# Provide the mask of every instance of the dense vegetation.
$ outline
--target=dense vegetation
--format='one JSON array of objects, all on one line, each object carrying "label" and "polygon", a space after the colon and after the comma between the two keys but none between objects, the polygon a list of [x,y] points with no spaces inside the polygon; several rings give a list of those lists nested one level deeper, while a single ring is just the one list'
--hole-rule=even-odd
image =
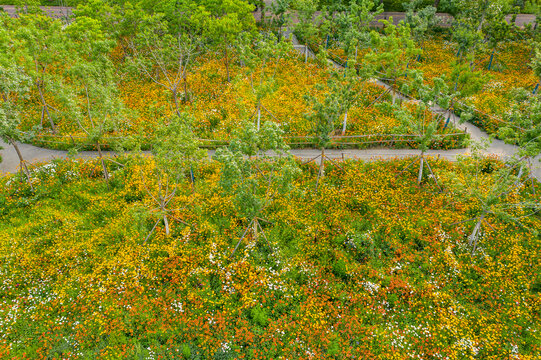
[{"label": "dense vegetation", "polygon": [[[125,142],[136,142],[145,148],[149,146],[159,125],[180,112],[188,112],[194,116],[193,131],[200,138],[208,140],[205,145],[214,147],[227,141],[242,120],[251,119],[259,123],[270,120],[280,124],[293,144],[304,146],[312,144],[309,138],[314,126],[306,115],[310,113],[314,104],[305,100],[305,96],[320,100],[331,88],[339,106],[348,98],[347,109],[337,109],[329,129],[343,135],[362,137],[347,140],[347,146],[362,147],[384,143],[400,147],[417,147],[418,124],[437,122],[436,133],[443,136],[431,141],[430,148],[446,148],[461,147],[466,136],[450,126],[446,126],[443,118],[427,114],[414,106],[388,107],[390,96],[381,85],[373,84],[366,75],[363,82],[357,82],[353,76],[342,77],[341,73],[316,63],[299,61],[288,42],[271,34],[257,35],[253,22],[207,34],[210,19],[190,18],[193,28],[189,30],[175,29],[176,24],[159,14],[148,16],[139,8],[134,10],[110,8],[97,1],[76,11],[77,17],[69,26],[63,28],[61,20],[53,20],[38,14],[23,14],[17,19],[2,16],[4,47],[6,51],[4,78],[11,79],[3,92],[11,94],[12,112],[16,106],[20,123],[14,125],[29,140],[42,146],[65,149],[80,145],[96,147],[98,141],[102,147],[125,146]],[[225,43],[216,41],[229,36],[240,29],[253,31],[239,38],[232,38]],[[114,22],[121,16],[129,17],[125,23]],[[411,115],[407,119],[401,114],[405,110]],[[161,35],[164,30],[172,32],[165,37]],[[249,7],[240,10],[245,17]],[[368,140],[367,145],[359,144],[360,140]],[[130,18],[139,18],[135,25]]]},{"label": "dense vegetation", "polygon": [[[0,0],[0,4],[22,4],[35,3],[44,6],[76,6],[80,4],[85,4],[88,0],[37,0],[33,1],[25,0]],[[516,12],[525,13],[535,13],[539,11],[539,0],[511,0],[507,2],[508,6],[513,7]],[[445,12],[454,13],[457,11],[456,2],[449,0],[421,0],[424,6],[436,6],[439,12]],[[410,0],[381,0],[380,2],[383,4],[385,11],[404,11],[407,5]],[[348,0],[333,1],[335,0],[319,0],[317,3],[319,8],[326,6],[332,6],[338,3],[347,5],[351,2]],[[264,6],[264,1],[258,0],[250,0],[249,2],[260,8]],[[148,0],[144,2],[148,7],[152,6],[154,2]]]},{"label": "dense vegetation", "polygon": [[413,96],[418,96],[414,85],[419,79],[432,88],[438,82],[444,81],[452,98],[448,106],[489,133],[511,143],[525,143],[541,135],[541,121],[537,109],[537,93],[539,86],[539,54],[538,31],[529,27],[519,28],[506,22],[504,8],[492,4],[484,8],[475,6],[475,2],[465,4],[452,23],[449,31],[441,29],[433,7],[421,7],[421,1],[413,1],[408,8],[405,21],[397,26],[384,21],[384,38],[366,34],[370,21],[383,9],[377,8],[368,1],[361,1],[359,6],[339,10],[331,21],[325,17],[318,18],[319,27],[310,29],[307,25],[298,26],[296,34],[315,51],[329,54],[332,60],[343,65],[349,62],[360,69],[371,63],[377,67],[374,76]]},{"label": "dense vegetation", "polygon": [[[157,1],[125,2],[94,0],[81,3],[70,20],[48,18],[33,4],[20,8],[16,19],[0,13],[0,138],[18,152],[20,172],[0,176],[0,358],[44,358],[226,359],[241,358],[492,359],[535,359],[541,351],[541,261],[541,187],[532,170],[541,151],[541,102],[537,84],[541,76],[540,32],[531,26],[520,29],[503,21],[514,5],[508,0],[440,1],[454,8],[451,29],[441,29],[434,18],[435,8],[422,1],[407,2],[406,20],[397,25],[385,20],[374,28],[373,18],[384,9],[380,1],[354,0],[327,7],[313,0],[278,1],[256,25],[253,5],[243,0]],[[450,122],[452,110],[515,146],[515,155],[502,158],[486,155],[487,144],[473,143]],[[386,161],[337,160],[329,158],[329,147],[373,147],[417,148],[418,156]],[[97,149],[94,160],[69,159],[30,165],[19,148],[21,141],[70,150],[72,155],[83,148]],[[428,150],[464,147],[471,153],[452,162],[428,156]],[[293,158],[290,148],[312,147],[320,154],[312,159]],[[304,44],[292,47],[291,32]],[[114,149],[119,156],[106,156],[104,149]]]},{"label": "dense vegetation", "polygon": [[[0,245],[2,281],[0,307],[2,330],[0,353],[5,358],[83,357],[162,358],[306,358],[472,358],[495,359],[504,357],[532,359],[541,351],[539,302],[541,285],[539,255],[541,243],[539,216],[524,218],[525,209],[511,205],[531,201],[532,188],[515,187],[502,198],[502,208],[510,209],[507,217],[488,215],[474,254],[466,243],[474,223],[463,221],[480,214],[484,196],[491,194],[505,169],[499,161],[466,159],[456,165],[434,159],[432,165],[445,192],[429,181],[417,187],[410,172],[397,176],[407,161],[362,163],[353,160],[329,165],[318,192],[314,193],[316,166],[304,164],[293,178],[291,191],[275,197],[257,216],[261,219],[253,232],[250,218],[220,179],[224,174],[217,162],[202,162],[195,172],[195,192],[188,181],[178,187],[169,215],[172,222],[169,236],[161,221],[149,238],[148,234],[161,212],[151,212],[158,185],[151,175],[155,166],[150,159],[136,160],[130,156],[109,165],[110,186],[100,179],[102,170],[99,161],[61,161],[36,168],[33,193],[20,176],[2,179]],[[244,240],[233,256],[232,251],[244,232]]]}]

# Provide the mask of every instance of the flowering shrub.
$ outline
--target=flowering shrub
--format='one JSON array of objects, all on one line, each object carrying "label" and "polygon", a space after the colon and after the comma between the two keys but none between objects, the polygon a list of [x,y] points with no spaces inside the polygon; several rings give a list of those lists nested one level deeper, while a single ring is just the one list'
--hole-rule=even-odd
[{"label": "flowering shrub", "polygon": [[[33,170],[34,196],[20,175],[0,177],[0,358],[333,358],[370,358],[393,359],[433,358],[534,359],[541,350],[539,306],[541,237],[505,219],[490,218],[474,256],[467,245],[468,223],[464,223],[480,204],[455,194],[451,184],[457,181],[467,183],[472,160],[466,159],[457,165],[432,158],[431,164],[445,191],[440,193],[431,182],[415,185],[415,168],[396,178],[409,160],[329,163],[318,193],[312,193],[318,168],[314,162],[304,165],[291,194],[277,197],[261,215],[262,232],[259,237],[247,236],[234,256],[229,256],[248,223],[236,212],[232,199],[219,187],[220,167],[216,162],[204,162],[195,170],[195,191],[188,184],[182,185],[170,208],[188,224],[174,223],[168,238],[161,223],[147,242],[143,242],[154,222],[144,210],[153,201],[148,197],[141,173],[152,174],[152,159],[117,158],[108,164],[111,176],[109,187],[101,178],[99,161],[64,160]],[[496,179],[489,171],[482,173],[481,191],[487,191]],[[531,229],[541,229],[541,218],[533,216],[522,222]],[[508,196],[519,203],[529,192],[519,187]],[[491,159],[494,169],[503,166]],[[515,216],[523,215],[517,206]]]}]

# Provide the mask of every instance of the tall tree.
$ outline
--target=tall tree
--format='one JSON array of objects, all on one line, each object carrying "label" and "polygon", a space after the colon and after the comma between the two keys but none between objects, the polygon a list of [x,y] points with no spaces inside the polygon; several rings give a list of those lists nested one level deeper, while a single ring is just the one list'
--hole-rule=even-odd
[{"label": "tall tree", "polygon": [[168,24],[160,14],[145,18],[143,29],[130,44],[133,55],[131,61],[137,71],[142,73],[153,82],[170,92],[175,113],[180,116],[180,101],[189,101],[188,72],[197,53],[198,39],[180,29],[175,32],[171,33]]},{"label": "tall tree", "polygon": [[271,13],[272,15],[271,20],[271,24],[278,33],[278,40],[281,41],[283,34],[283,28],[289,23],[290,19],[290,12],[292,0],[276,0],[271,3]]},{"label": "tall tree", "polygon": [[[406,11],[404,22],[410,25],[413,37],[416,43],[420,45],[421,49],[423,49],[429,31],[439,24],[439,18],[436,17],[436,7],[430,6],[420,7],[424,4],[422,0],[416,0],[404,3],[404,7]],[[420,60],[420,54],[417,59]]]},{"label": "tall tree", "polygon": [[106,0],[90,0],[79,4],[73,11],[74,17],[87,17],[97,20],[101,25],[100,30],[114,40],[122,47],[122,60],[130,53],[130,45],[138,32],[145,18],[145,14],[140,3],[133,4],[128,1],[121,4],[116,4]]},{"label": "tall tree", "polygon": [[19,159],[21,171],[26,175],[29,186],[33,189],[29,170],[18,146],[17,142],[28,140],[33,133],[20,130],[21,119],[20,110],[24,105],[24,101],[28,99],[30,90],[32,84],[32,80],[26,73],[24,69],[16,60],[29,57],[26,47],[19,45],[17,39],[13,37],[13,27],[17,25],[18,21],[10,17],[6,14],[0,12],[0,56],[0,138],[7,143],[13,146]]},{"label": "tall tree", "polygon": [[332,135],[336,126],[339,122],[342,111],[343,88],[340,82],[340,77],[339,73],[332,73],[327,82],[327,89],[320,84],[317,88],[320,90],[327,90],[324,97],[321,101],[316,95],[308,94],[305,95],[305,100],[311,107],[311,112],[305,114],[306,119],[310,122],[311,126],[312,141],[315,147],[321,150],[320,155],[312,160],[320,159],[319,170],[315,189],[317,193],[320,180],[324,175],[325,157],[326,159],[325,150],[330,144],[332,139]]},{"label": "tall tree", "polygon": [[[171,118],[159,127],[152,147],[155,161],[155,165],[150,178],[143,173],[141,174],[143,183],[154,207],[154,211],[158,212],[158,219],[145,241],[147,241],[159,222],[163,220],[166,235],[170,235],[170,218],[186,225],[190,225],[176,215],[180,210],[171,206],[175,203],[175,197],[182,192],[186,182],[187,172],[193,173],[193,169],[199,161],[206,157],[206,151],[200,149],[200,142],[195,136],[192,129],[193,118],[184,112],[179,115]],[[192,192],[195,190],[192,175]]]},{"label": "tall tree", "polygon": [[483,173],[487,159],[480,153],[484,146],[473,146],[472,159],[459,159],[459,166],[465,176],[460,179],[453,179],[450,188],[454,195],[468,200],[473,206],[470,212],[473,216],[456,224],[465,224],[474,223],[468,236],[468,244],[472,250],[472,255],[476,251],[483,234],[483,229],[492,227],[490,219],[497,219],[503,222],[511,223],[534,233],[538,233],[539,229],[532,229],[525,226],[524,222],[526,218],[535,214],[541,210],[541,203],[538,197],[521,194],[524,184],[524,172],[526,165],[523,159],[519,158],[509,159],[504,166],[495,169],[489,178]]},{"label": "tall tree", "polygon": [[244,63],[248,70],[251,88],[255,99],[255,110],[251,117],[256,117],[256,128],[260,131],[261,123],[262,109],[274,118],[274,116],[263,104],[264,100],[276,90],[275,75],[280,59],[286,56],[290,49],[290,45],[284,41],[279,41],[274,34],[269,33],[264,35],[258,34],[254,35],[248,34],[242,37],[238,44],[238,51],[240,59]]},{"label": "tall tree", "polygon": [[440,78],[434,78],[432,87],[426,86],[423,76],[420,72],[415,71],[411,73],[411,81],[404,85],[404,91],[408,92],[412,91],[416,93],[418,99],[413,106],[415,110],[411,111],[405,107],[396,110],[395,115],[401,121],[401,125],[397,130],[403,133],[412,133],[417,135],[418,145],[420,153],[409,165],[397,175],[397,177],[418,161],[419,167],[417,182],[420,185],[423,179],[425,163],[432,180],[441,188],[425,154],[434,140],[440,138],[437,133],[438,128],[442,123],[441,114],[434,115],[431,110],[431,105],[436,104],[445,109],[449,108],[452,97],[444,79]]},{"label": "tall tree", "polygon": [[371,38],[370,31],[370,25],[377,15],[383,12],[383,3],[376,7],[375,3],[371,0],[351,0],[348,6],[343,7],[343,10],[337,13],[334,19],[338,33],[338,37],[341,46],[344,50],[348,59],[352,57],[357,61],[358,50],[366,48],[370,46]]},{"label": "tall tree", "polygon": [[516,89],[514,96],[514,100],[511,104],[505,124],[498,129],[498,137],[502,139],[507,143],[520,146],[520,150],[516,154],[517,158],[525,163],[527,170],[526,175],[535,192],[534,179],[532,175],[532,171],[536,161],[540,162],[541,146],[541,99],[539,94],[533,94],[525,89]]},{"label": "tall tree", "polygon": [[371,32],[373,51],[367,54],[365,58],[375,66],[377,70],[377,74],[386,81],[390,82],[392,87],[393,105],[396,98],[395,94],[397,89],[399,79],[406,78],[412,70],[409,66],[416,57],[422,52],[416,45],[411,36],[411,31],[408,25],[401,23],[394,26],[391,16],[390,20],[382,20],[384,27],[383,35],[373,31]]},{"label": "tall tree", "polygon": [[[299,172],[298,166],[288,152],[288,148],[283,139],[283,132],[276,123],[268,121],[264,123],[259,132],[252,123],[245,123],[244,127],[238,132],[228,147],[218,149],[213,158],[222,164],[220,179],[220,184],[224,192],[233,196],[235,206],[240,217],[246,219],[248,224],[244,232],[237,242],[231,254],[233,256],[250,230],[254,241],[258,241],[260,234],[266,239],[261,223],[269,220],[264,219],[265,210],[271,206],[277,195],[287,195],[292,191],[294,178]],[[272,156],[269,152],[274,152],[276,156]]]},{"label": "tall tree", "polygon": [[309,42],[314,35],[318,33],[318,27],[315,22],[315,16],[317,8],[317,3],[313,0],[297,0],[295,3],[296,12],[297,16],[297,22],[294,29],[295,33],[302,39],[305,44],[305,63],[308,59],[308,46]]},{"label": "tall tree", "polygon": [[57,134],[57,128],[52,111],[58,111],[51,103],[50,99],[54,97],[55,91],[52,90],[61,83],[55,68],[67,57],[66,46],[66,39],[64,35],[63,24],[59,21],[38,13],[34,14],[21,15],[18,21],[19,25],[12,36],[16,39],[20,40],[20,45],[26,48],[29,55],[18,59],[27,74],[32,80],[35,88],[38,94],[38,99],[41,106],[41,123],[42,127],[45,118],[48,120],[53,134]]},{"label": "tall tree", "polygon": [[23,171],[27,179],[29,186],[33,189],[30,172],[19,148],[17,142],[27,140],[31,134],[20,130],[21,119],[19,110],[20,106],[16,100],[21,100],[21,98],[27,96],[31,82],[30,78],[14,64],[9,64],[4,57],[0,59],[0,138],[9,144],[13,146],[19,159],[21,171]]},{"label": "tall tree", "polygon": [[[108,133],[113,132],[123,117],[123,106],[117,91],[116,78],[113,65],[108,55],[114,44],[101,30],[101,25],[96,19],[80,16],[67,30],[67,34],[70,40],[72,64],[66,69],[67,76],[71,79],[71,92],[65,92],[64,102],[71,111],[70,117],[74,120],[82,131],[86,134],[88,142],[96,147],[101,162],[105,180],[109,183],[109,175],[102,151],[103,138]],[[80,99],[84,99],[81,104]]]},{"label": "tall tree", "polygon": [[194,25],[199,29],[202,34],[213,42],[223,53],[227,81],[231,82],[230,67],[232,54],[231,53],[231,46],[242,32],[255,30],[255,21],[252,12],[254,9],[253,5],[244,0],[202,0],[191,18]]}]

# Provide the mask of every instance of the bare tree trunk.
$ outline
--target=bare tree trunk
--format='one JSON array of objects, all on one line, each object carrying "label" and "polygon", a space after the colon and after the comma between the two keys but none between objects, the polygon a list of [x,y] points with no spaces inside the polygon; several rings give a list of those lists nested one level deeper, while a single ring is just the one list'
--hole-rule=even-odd
[{"label": "bare tree trunk", "polygon": [[167,237],[170,233],[170,229],[168,220],[166,215],[163,215],[163,219],[165,227]]},{"label": "bare tree trunk", "polygon": [[227,76],[227,81],[230,82],[230,77],[229,62],[228,53],[227,49],[228,45],[226,36],[224,34],[224,43],[225,61]]},{"label": "bare tree trunk", "polygon": [[324,175],[324,162],[325,154],[325,150],[324,146],[321,150],[321,158],[319,172],[319,174],[322,178]]},{"label": "bare tree trunk", "polygon": [[316,194],[318,189],[320,178],[322,178],[324,175],[324,164],[325,152],[325,148],[323,147],[321,148],[320,163],[319,170],[316,182],[316,189],[315,187]]},{"label": "bare tree trunk", "polygon": [[188,71],[185,71],[183,77],[184,94],[184,98],[186,102],[190,102],[189,94],[188,93],[187,72]]},{"label": "bare tree trunk", "polygon": [[480,229],[483,221],[486,214],[486,212],[481,215],[481,216],[475,226],[470,236],[468,246],[472,246],[473,243],[473,248],[472,253],[475,252],[477,245],[479,234]]},{"label": "bare tree trunk", "polygon": [[27,178],[27,181],[32,191],[34,191],[33,185],[32,185],[29,171],[25,161],[16,142],[12,139],[10,137],[9,142],[14,148],[18,156],[20,163],[21,170],[24,172]]},{"label": "bare tree trunk", "polygon": [[104,161],[103,156],[99,142],[98,140],[96,143],[98,154],[100,159],[104,174],[104,177],[107,183],[109,183],[109,175]]},{"label": "bare tree trunk", "polygon": [[171,89],[172,93],[174,101],[175,109],[176,114],[180,117],[180,113],[178,99],[178,92],[175,85],[175,88]]},{"label": "bare tree trunk", "polygon": [[425,156],[421,155],[420,160],[420,165],[418,177],[418,184],[421,184],[423,173],[424,161],[424,157]]},{"label": "bare tree trunk", "polygon": [[342,135],[345,135],[347,123],[348,115],[348,110],[346,109],[344,117],[342,131]]},{"label": "bare tree trunk", "polygon": [[39,92],[42,105],[43,108],[46,113],[50,123],[52,130],[53,134],[57,133],[55,125],[53,120],[49,112],[47,102],[46,104],[41,86],[41,80],[37,80],[36,83]]},{"label": "bare tree trunk", "polygon": [[259,234],[258,236],[258,221],[256,218],[253,222],[253,229],[254,239],[257,243],[258,238]]},{"label": "bare tree trunk", "polygon": [[[45,108],[43,105],[42,108],[40,120],[40,125],[43,129],[43,122],[45,114]],[[535,89],[534,92],[535,94]]]},{"label": "bare tree trunk", "polygon": [[259,132],[260,128],[261,111],[261,101],[259,100],[257,107],[257,129]]}]

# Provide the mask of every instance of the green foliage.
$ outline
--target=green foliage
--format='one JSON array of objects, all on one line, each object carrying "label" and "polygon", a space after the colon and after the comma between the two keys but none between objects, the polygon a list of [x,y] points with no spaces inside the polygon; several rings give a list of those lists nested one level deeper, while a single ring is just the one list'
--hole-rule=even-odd
[{"label": "green foliage", "polygon": [[277,30],[278,34],[278,39],[281,40],[282,36],[283,27],[289,23],[290,19],[290,15],[289,11],[290,11],[291,4],[293,0],[277,0],[272,2],[270,7],[272,15],[271,24],[273,29]]},{"label": "green foliage", "polygon": [[200,142],[195,136],[191,128],[193,120],[187,113],[181,113],[181,116],[175,116],[164,122],[162,126],[158,129],[152,151],[155,156],[157,166],[174,179],[178,181],[184,177],[186,171],[197,166],[197,163],[206,157],[206,151],[200,148]]},{"label": "green foliage", "polygon": [[259,307],[255,307],[251,309],[250,314],[253,321],[258,325],[262,327],[266,326],[268,322],[268,315],[265,309]]},{"label": "green foliage", "polygon": [[235,41],[239,37],[242,32],[251,32],[255,30],[255,21],[252,12],[254,8],[253,5],[243,0],[203,0],[199,5],[192,15],[191,20],[200,33],[214,43],[217,48],[222,49],[224,56],[224,61],[227,71],[227,81],[230,81],[230,60],[229,48]]},{"label": "green foliage", "polygon": [[357,54],[358,48],[363,49],[369,46],[371,41],[369,25],[375,18],[379,14],[383,11],[383,6],[380,4],[377,8],[372,0],[354,0],[334,17],[335,26],[338,33],[339,40],[344,49],[345,53],[349,57]]},{"label": "green foliage", "polygon": [[299,34],[302,39],[309,39],[318,32],[318,28],[314,22],[317,6],[315,0],[295,0],[294,5],[295,10],[296,8],[298,21],[295,25],[294,31]]},{"label": "green foliage", "polygon": [[[343,86],[341,81],[339,72],[332,73],[327,82],[328,91],[325,93],[325,97],[321,100],[310,94],[305,95],[305,101],[312,106],[312,112],[305,114],[305,116],[311,125],[311,132],[313,136],[313,143],[316,148],[323,149],[328,147],[331,140],[331,136],[339,122],[340,114],[343,112],[344,104],[349,105],[354,99],[350,98],[351,87],[351,83],[347,82]],[[323,88],[320,84],[319,89]]]},{"label": "green foliage", "polygon": [[142,73],[156,84],[170,91],[176,113],[180,116],[180,107],[179,100],[182,87],[184,92],[182,100],[186,102],[190,100],[187,84],[187,77],[196,56],[199,43],[199,38],[181,27],[170,30],[170,25],[161,14],[145,17],[141,25],[142,29],[129,43],[131,54],[129,58],[133,75],[137,76]]},{"label": "green foliage", "polygon": [[28,140],[29,133],[21,131],[19,127],[21,121],[19,105],[13,101],[14,96],[18,98],[26,96],[30,83],[30,78],[19,69],[16,65],[12,64],[2,65],[0,62],[0,97],[1,101],[0,110],[0,138],[7,142],[12,141],[21,141]]},{"label": "green foliage", "polygon": [[[254,35],[247,33],[239,39],[237,45],[238,51],[238,55],[241,61],[249,70],[250,82],[251,88],[255,98],[255,106],[256,128],[259,130],[261,126],[261,114],[264,106],[262,103],[266,98],[276,91],[277,87],[275,80],[276,67],[281,59],[287,56],[290,49],[290,44],[284,40],[280,41],[273,33],[263,34],[257,33]],[[270,72],[268,68],[272,61],[275,65],[274,71]]]},{"label": "green foliage", "polygon": [[371,52],[366,55],[366,59],[376,67],[378,76],[392,82],[394,87],[398,78],[409,75],[410,71],[409,65],[422,51],[416,45],[411,36],[411,31],[408,25],[401,23],[395,26],[391,20],[382,20],[384,27],[383,35],[373,30],[371,33],[371,45],[379,50],[376,52]]},{"label": "green foliage", "polygon": [[404,4],[404,7],[406,12],[404,22],[410,25],[414,39],[419,43],[423,43],[425,40],[425,35],[436,26],[439,24],[439,20],[436,16],[436,8],[432,6],[421,7],[424,1],[420,0],[415,0]]},{"label": "green foliage", "polygon": [[[251,122],[246,124],[231,143],[229,147],[219,148],[213,158],[222,164],[222,171],[220,183],[225,192],[233,195],[235,199],[235,204],[240,216],[252,219],[260,214],[273,200],[277,194],[286,194],[292,190],[293,181],[298,173],[297,165],[287,151],[287,146],[282,138],[283,132],[275,123],[265,122],[259,132]],[[269,151],[283,155],[279,158],[269,156]],[[256,155],[256,161],[251,159]]]}]

